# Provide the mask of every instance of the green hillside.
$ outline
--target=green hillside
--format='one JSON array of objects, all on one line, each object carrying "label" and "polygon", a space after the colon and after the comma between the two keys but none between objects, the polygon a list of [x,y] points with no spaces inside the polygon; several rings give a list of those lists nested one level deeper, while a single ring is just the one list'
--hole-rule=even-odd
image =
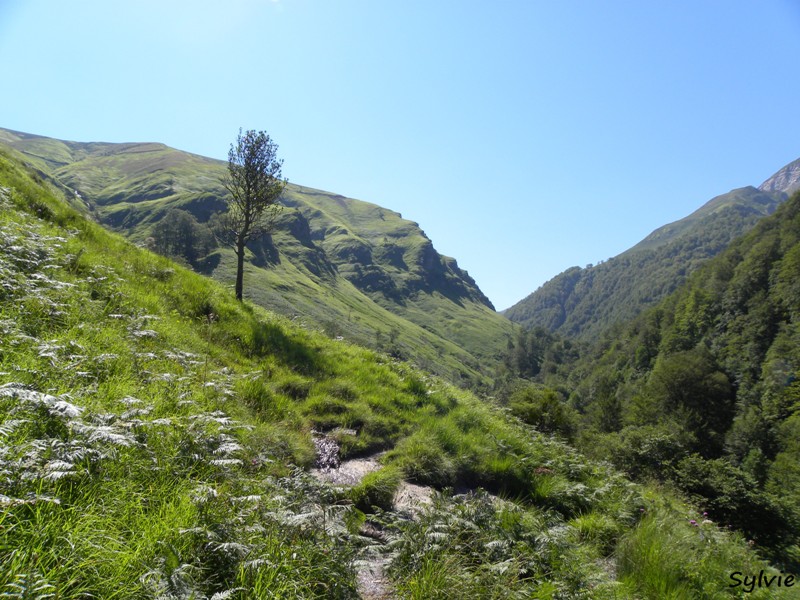
[{"label": "green hillside", "polygon": [[[238,303],[226,288],[103,229],[66,204],[62,192],[8,151],[0,150],[0,595],[10,598],[162,598],[166,599],[365,598],[360,581],[378,561],[387,566],[383,594],[401,598],[734,598],[743,591],[731,585],[730,573],[778,575],[737,535],[708,520],[669,490],[631,484],[606,464],[590,462],[561,442],[533,430],[495,406],[383,354],[329,338],[250,303]],[[340,447],[340,457],[370,456],[381,468],[351,489],[324,484],[307,473],[315,458],[315,438]],[[397,511],[390,497],[404,481],[435,488],[432,505],[415,515]],[[752,598],[792,597],[788,588],[767,589],[753,588]]]},{"label": "green hillside", "polygon": [[549,332],[585,341],[595,341],[611,326],[628,321],[646,308],[654,305],[678,288],[695,269],[728,246],[730,242],[750,229],[763,217],[772,213],[786,196],[781,190],[767,191],[747,186],[716,197],[686,218],[659,228],[631,249],[600,264],[584,268],[574,267],[553,278],[533,293],[504,312],[509,319],[530,329],[540,327]]},{"label": "green hillside", "polygon": [[759,221],[753,229],[695,271],[681,287],[656,306],[605,336],[591,351],[570,359],[568,369],[548,368],[547,383],[564,391],[575,414],[571,434],[581,447],[597,458],[606,458],[635,478],[669,481],[697,499],[711,517],[741,530],[785,569],[800,570],[800,413],[800,283],[800,194],[795,194],[772,215]]},{"label": "green hillside", "polygon": [[[417,224],[376,205],[290,183],[281,200],[285,207],[273,234],[252,243],[246,268],[245,295],[256,303],[351,341],[388,351],[398,357],[411,360],[454,381],[476,384],[484,378],[499,361],[513,326],[493,309],[472,278],[451,258],[440,256]],[[153,144],[74,143],[0,129],[0,141],[24,154],[25,160],[72,192],[71,203],[143,246],[152,241],[153,232],[171,209],[188,211],[204,229],[214,213],[224,209],[220,178],[226,167],[225,163]],[[233,251],[217,246],[194,262],[192,267],[229,285],[235,274]]]}]

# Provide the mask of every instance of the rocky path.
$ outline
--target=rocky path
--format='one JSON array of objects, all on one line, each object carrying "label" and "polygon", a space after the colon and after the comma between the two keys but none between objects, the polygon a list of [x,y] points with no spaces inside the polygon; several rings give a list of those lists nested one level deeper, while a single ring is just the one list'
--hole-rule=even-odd
[{"label": "rocky path", "polygon": [[370,457],[343,461],[333,468],[327,467],[311,469],[312,474],[318,479],[339,486],[344,486],[351,487],[357,485],[367,474],[378,470],[381,466],[378,461],[379,455],[375,455]]},{"label": "rocky path", "polygon": [[389,557],[376,553],[372,554],[366,553],[361,560],[356,561],[357,583],[357,587],[360,595],[363,600],[394,600],[396,597],[392,589],[391,583],[385,573],[385,569],[390,561]]},{"label": "rocky path", "polygon": [[415,513],[423,509],[426,505],[430,504],[433,492],[432,488],[428,486],[422,486],[402,481],[394,498],[394,509],[399,512],[404,512],[409,514],[413,517]]},{"label": "rocky path", "polygon": [[[389,579],[385,571],[391,559],[383,552],[384,535],[382,531],[367,522],[362,528],[362,535],[376,540],[375,544],[366,547],[355,563],[358,590],[362,600],[392,600],[396,598]],[[368,474],[381,468],[379,461],[381,453],[369,457],[340,461],[338,457],[338,446],[334,440],[328,437],[320,436],[315,439],[318,458],[316,467],[311,472],[318,479],[336,486],[352,487],[358,484]],[[431,502],[432,488],[402,481],[396,493],[393,502],[393,510],[407,515],[411,518],[427,504]]]}]

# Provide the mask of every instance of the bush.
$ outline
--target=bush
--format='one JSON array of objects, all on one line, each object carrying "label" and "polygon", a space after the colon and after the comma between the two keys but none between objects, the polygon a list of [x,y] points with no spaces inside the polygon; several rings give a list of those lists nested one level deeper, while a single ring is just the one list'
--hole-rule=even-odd
[{"label": "bush", "polygon": [[721,521],[734,527],[758,543],[773,548],[777,548],[791,542],[796,533],[784,508],[770,496],[758,488],[756,482],[742,470],[732,465],[723,459],[705,460],[696,455],[683,459],[676,467],[676,482],[682,490],[696,497],[698,501],[704,505],[711,518]]},{"label": "bush", "polygon": [[535,386],[528,386],[513,392],[509,400],[509,407],[514,415],[543,432],[561,435],[568,439],[573,439],[576,428],[576,413],[562,401],[558,393],[551,389]]},{"label": "bush", "polygon": [[614,465],[634,479],[664,479],[676,462],[686,455],[693,439],[691,435],[677,427],[665,423],[657,425],[627,426],[621,432],[587,437],[581,445],[593,448],[593,453],[598,456],[607,456]]}]

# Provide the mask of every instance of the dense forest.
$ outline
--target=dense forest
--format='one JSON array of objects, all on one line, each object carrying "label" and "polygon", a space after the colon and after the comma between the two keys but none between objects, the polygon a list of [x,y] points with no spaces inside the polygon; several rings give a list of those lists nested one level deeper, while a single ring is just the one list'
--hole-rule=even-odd
[{"label": "dense forest", "polygon": [[627,324],[611,327],[596,344],[579,343],[539,328],[520,333],[508,346],[506,374],[522,376],[529,383],[521,383],[510,376],[497,392],[515,413],[527,421],[571,440],[586,454],[609,461],[636,479],[665,481],[693,499],[713,518],[742,532],[774,562],[796,573],[800,564],[800,392],[800,196],[796,193],[771,216],[763,218],[753,229],[689,276],[686,282],[664,300]]}]

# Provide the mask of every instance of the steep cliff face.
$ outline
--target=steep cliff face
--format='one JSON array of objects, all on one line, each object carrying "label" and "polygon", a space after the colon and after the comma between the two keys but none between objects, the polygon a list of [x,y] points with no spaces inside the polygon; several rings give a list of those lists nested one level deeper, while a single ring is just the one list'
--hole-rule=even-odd
[{"label": "steep cliff face", "polygon": [[493,306],[466,271],[460,269],[454,259],[440,255],[435,249],[432,242],[415,222],[404,219],[400,214],[373,204],[298,186],[289,190],[284,199],[286,205],[297,209],[308,221],[314,243],[323,250],[338,272],[363,292],[403,304],[414,299],[417,294],[438,294],[456,302],[466,301],[481,304],[492,310]]},{"label": "steep cliff face", "polygon": [[[364,344],[383,346],[400,356],[424,362],[427,367],[437,371],[437,362],[453,364],[438,366],[450,375],[474,377],[481,371],[488,371],[499,359],[513,325],[497,313],[475,282],[452,258],[441,256],[417,223],[378,205],[290,183],[280,200],[284,207],[272,234],[253,241],[248,247],[245,293],[250,299],[269,308],[305,319],[335,335],[344,335]],[[190,212],[202,226],[209,223],[215,213],[225,210],[225,191],[220,182],[227,165],[223,162],[183,152],[158,144],[119,144],[70,142],[0,129],[0,141],[22,153],[27,161],[64,188],[68,195],[99,221],[143,245],[171,209]],[[231,250],[219,247],[196,268],[227,283],[234,276]]]}]

